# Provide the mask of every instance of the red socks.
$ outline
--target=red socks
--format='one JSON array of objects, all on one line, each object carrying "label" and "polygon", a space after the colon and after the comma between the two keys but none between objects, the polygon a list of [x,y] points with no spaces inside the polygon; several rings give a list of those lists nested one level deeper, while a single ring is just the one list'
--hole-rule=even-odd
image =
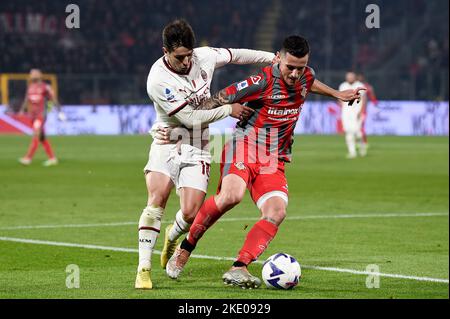
[{"label": "red socks", "polygon": [[33,137],[33,138],[30,145],[27,153],[25,157],[25,158],[32,159],[38,147],[39,143],[39,138],[37,137]]},{"label": "red socks", "polygon": [[[247,235],[245,242],[239,253],[237,261],[246,265],[248,265],[259,257],[266,249],[269,244],[275,236],[278,230],[278,226],[266,220],[259,220],[252,228]],[[225,212],[220,212],[213,197],[209,197],[203,204],[190,228],[189,234],[182,244],[182,248],[192,251],[201,237]]]},{"label": "red socks", "polygon": [[47,139],[41,142],[44,148],[46,153],[50,159],[53,159],[54,158],[54,154],[52,150],[51,146],[48,140]]},{"label": "red socks", "polygon": [[[33,137],[27,153],[25,157],[31,159],[32,159],[38,147],[39,143],[39,138],[37,137]],[[46,153],[49,158],[52,159],[54,158],[54,154],[51,146],[48,140],[43,140],[45,141],[41,141],[41,142]]]},{"label": "red socks", "polygon": [[197,214],[195,219],[191,226],[187,239],[188,242],[195,247],[199,239],[201,238],[208,228],[209,228],[226,212],[220,212],[217,206],[213,195],[205,201]]},{"label": "red socks", "polygon": [[247,265],[256,260],[266,249],[269,244],[275,236],[278,230],[278,226],[266,220],[260,220],[254,225],[247,235],[245,242],[242,248],[239,253],[237,261]]}]

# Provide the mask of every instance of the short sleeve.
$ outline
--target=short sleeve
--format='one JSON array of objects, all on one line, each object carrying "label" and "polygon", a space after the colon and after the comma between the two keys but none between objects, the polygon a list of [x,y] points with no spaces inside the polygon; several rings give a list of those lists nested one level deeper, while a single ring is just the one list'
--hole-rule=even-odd
[{"label": "short sleeve", "polygon": [[251,101],[258,100],[263,98],[264,92],[268,84],[267,79],[263,71],[259,74],[255,75],[249,77],[243,81],[234,83],[226,88],[225,89],[228,99],[229,103],[243,103]]},{"label": "short sleeve", "polygon": [[214,65],[216,69],[223,66],[231,62],[232,56],[232,52],[228,49],[221,48],[205,47],[201,47],[203,48],[199,48],[199,52],[205,57],[210,60],[214,61]]}]

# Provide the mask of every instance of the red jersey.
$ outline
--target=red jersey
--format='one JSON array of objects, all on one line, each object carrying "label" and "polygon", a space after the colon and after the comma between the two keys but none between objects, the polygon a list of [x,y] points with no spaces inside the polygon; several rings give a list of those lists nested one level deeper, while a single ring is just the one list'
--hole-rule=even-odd
[{"label": "red jersey", "polygon": [[294,131],[307,95],[310,91],[315,78],[315,71],[307,66],[299,81],[292,87],[285,84],[280,74],[279,63],[271,66],[264,67],[257,75],[252,76],[241,82],[235,83],[225,89],[230,103],[245,103],[256,111],[244,122],[239,122],[232,140],[235,145],[243,141],[246,146],[246,155],[257,160],[258,155],[252,153],[257,147],[259,153],[263,149],[266,155],[270,154],[277,155],[280,161],[290,162],[292,157],[291,149],[294,141]]},{"label": "red jersey", "polygon": [[45,115],[46,111],[46,103],[49,99],[53,99],[52,92],[50,87],[51,86],[44,82],[38,83],[30,83],[27,89],[26,98],[28,105],[28,109],[32,116],[41,116]]},{"label": "red jersey", "polygon": [[367,82],[363,82],[364,86],[366,89],[366,93],[367,97],[372,103],[377,104],[378,104],[378,101],[375,94],[373,87]]}]

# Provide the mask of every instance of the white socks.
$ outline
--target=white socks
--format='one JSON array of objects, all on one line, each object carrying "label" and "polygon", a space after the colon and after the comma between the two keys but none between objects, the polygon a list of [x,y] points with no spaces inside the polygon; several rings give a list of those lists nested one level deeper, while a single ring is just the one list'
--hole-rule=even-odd
[{"label": "white socks", "polygon": [[183,215],[181,209],[177,212],[173,226],[170,231],[168,236],[170,241],[174,241],[176,240],[184,234],[188,232],[190,228],[191,224],[186,222],[183,217]]},{"label": "white socks", "polygon": [[160,232],[161,220],[164,212],[163,208],[151,205],[145,208],[142,213],[139,222],[139,263],[138,270],[145,268],[151,268],[151,259],[153,250]]},{"label": "white socks", "polygon": [[351,133],[346,133],[345,137],[348,150],[348,155],[351,157],[355,157],[357,156],[356,149],[356,141],[355,134]]}]

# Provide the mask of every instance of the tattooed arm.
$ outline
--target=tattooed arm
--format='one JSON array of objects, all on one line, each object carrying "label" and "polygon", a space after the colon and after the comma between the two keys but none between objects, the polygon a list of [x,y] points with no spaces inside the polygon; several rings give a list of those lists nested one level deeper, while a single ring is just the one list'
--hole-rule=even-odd
[{"label": "tattooed arm", "polygon": [[202,104],[196,107],[195,110],[208,110],[216,108],[223,105],[232,103],[234,101],[231,101],[231,96],[227,95],[226,90],[227,89],[222,89],[222,90],[215,94],[209,98],[202,102]]}]

